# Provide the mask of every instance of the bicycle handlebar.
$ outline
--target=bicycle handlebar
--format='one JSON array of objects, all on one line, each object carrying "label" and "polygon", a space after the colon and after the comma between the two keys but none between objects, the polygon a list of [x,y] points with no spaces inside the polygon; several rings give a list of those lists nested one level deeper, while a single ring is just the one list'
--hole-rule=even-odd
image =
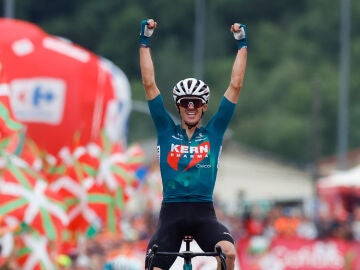
[{"label": "bicycle handlebar", "polygon": [[[198,256],[219,257],[221,262],[221,268],[222,270],[226,270],[226,264],[225,259],[226,261],[226,256],[222,251],[222,250],[221,246],[216,246],[216,251],[212,252],[193,252],[189,250],[182,251],[178,252],[159,252],[158,249],[158,245],[154,244],[149,255],[150,258],[151,256],[151,261],[153,257],[157,255],[160,256],[178,256],[184,258],[185,263],[191,263],[191,259]],[[151,269],[151,264],[150,262],[150,266],[149,269]]]}]

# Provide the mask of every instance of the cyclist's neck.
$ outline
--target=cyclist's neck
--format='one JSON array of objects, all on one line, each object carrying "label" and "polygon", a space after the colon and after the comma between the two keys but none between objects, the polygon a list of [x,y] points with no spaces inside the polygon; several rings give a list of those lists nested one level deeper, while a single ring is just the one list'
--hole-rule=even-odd
[{"label": "cyclist's neck", "polygon": [[200,128],[200,123],[196,124],[198,125],[193,126],[189,126],[185,125],[182,127],[185,131],[187,135],[188,139],[191,139],[198,128]]},{"label": "cyclist's neck", "polygon": [[186,128],[185,130],[187,135],[190,140],[195,132],[196,127],[195,127],[191,129]]}]

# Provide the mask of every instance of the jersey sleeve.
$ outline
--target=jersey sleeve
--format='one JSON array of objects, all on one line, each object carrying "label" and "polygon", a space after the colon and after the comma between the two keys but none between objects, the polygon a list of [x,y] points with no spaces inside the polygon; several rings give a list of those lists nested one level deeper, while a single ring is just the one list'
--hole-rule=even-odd
[{"label": "jersey sleeve", "polygon": [[220,103],[218,110],[212,117],[207,125],[207,127],[213,130],[215,130],[218,137],[222,137],[230,123],[236,107],[236,104],[235,104],[231,102],[225,97],[223,97]]},{"label": "jersey sleeve", "polygon": [[148,104],[151,116],[155,126],[155,128],[158,134],[166,130],[172,126],[175,125],[172,119],[169,114],[166,110],[164,106],[163,100],[161,95],[159,95],[153,99],[148,101]]}]

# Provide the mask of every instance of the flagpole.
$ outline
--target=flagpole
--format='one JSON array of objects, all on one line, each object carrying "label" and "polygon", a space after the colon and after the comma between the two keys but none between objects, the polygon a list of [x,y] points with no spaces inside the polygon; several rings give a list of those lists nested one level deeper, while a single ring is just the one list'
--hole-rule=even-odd
[{"label": "flagpole", "polygon": [[4,17],[9,18],[14,18],[15,12],[15,0],[5,0],[4,3]]},{"label": "flagpole", "polygon": [[196,0],[195,5],[195,18],[194,41],[194,77],[203,80],[204,72],[204,46],[205,32],[204,34],[205,28],[205,0]]},{"label": "flagpole", "polygon": [[349,90],[350,54],[350,36],[351,0],[341,0],[340,39],[340,61],[339,84],[339,97],[338,120],[338,147],[337,166],[339,170],[346,170],[348,165],[347,162],[348,142],[349,130],[348,116],[349,106]]}]

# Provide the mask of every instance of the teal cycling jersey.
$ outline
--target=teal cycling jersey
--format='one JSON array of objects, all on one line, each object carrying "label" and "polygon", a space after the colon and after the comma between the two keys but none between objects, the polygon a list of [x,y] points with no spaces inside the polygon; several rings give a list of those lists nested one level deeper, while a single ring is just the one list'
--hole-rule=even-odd
[{"label": "teal cycling jersey", "polygon": [[180,125],[176,125],[164,106],[162,97],[159,95],[155,98],[148,101],[150,111],[157,133],[157,149],[163,188],[163,202],[212,202],[222,144],[224,134],[229,124],[235,109],[235,104],[223,97],[217,112],[212,117],[206,126],[202,126],[196,129],[192,138],[188,138],[186,131]]}]

